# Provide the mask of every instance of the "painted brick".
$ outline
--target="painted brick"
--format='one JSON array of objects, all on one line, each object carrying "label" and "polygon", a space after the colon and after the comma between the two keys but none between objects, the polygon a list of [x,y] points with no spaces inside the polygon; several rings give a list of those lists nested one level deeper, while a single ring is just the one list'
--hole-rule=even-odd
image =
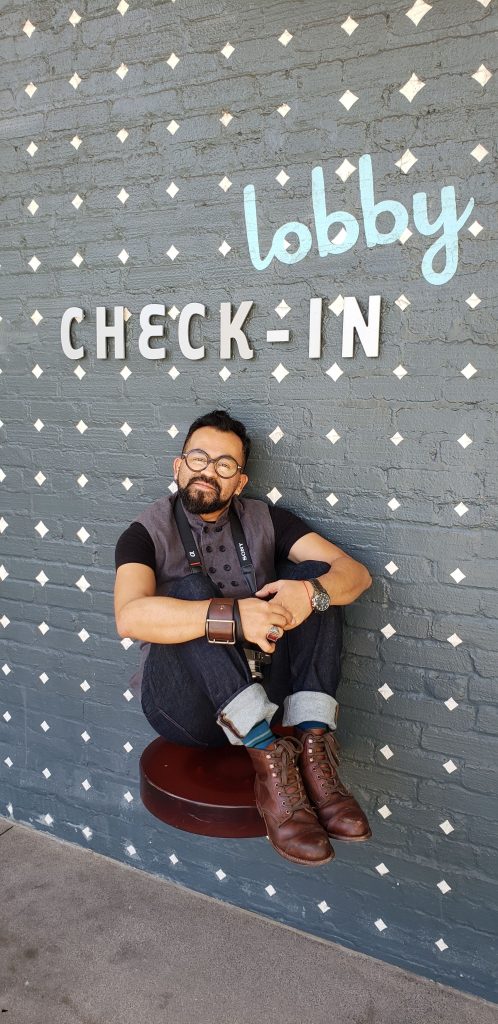
[{"label": "painted brick", "polygon": [[[470,77],[482,62],[493,69],[492,8],[462,0],[439,0],[415,27],[401,8],[372,6],[355,14],[359,26],[350,37],[339,27],[350,11],[289,0],[269,8],[213,0],[131,7],[124,18],[96,0],[74,30],[66,11],[42,0],[30,16],[37,29],[29,40],[12,5],[0,14],[1,208],[0,278],[3,505],[2,562],[10,575],[0,585],[0,613],[12,619],[2,634],[10,674],[0,674],[0,789],[14,819],[220,898],[211,876],[222,862],[231,883],[221,895],[232,902],[480,995],[494,997],[489,932],[496,891],[496,841],[490,825],[496,781],[496,636],[498,544],[493,512],[498,482],[491,446],[496,404],[492,151],[496,131],[492,81],[484,87]],[[113,621],[114,545],[123,528],[168,487],[183,434],[195,415],[221,405],[246,422],[255,441],[248,496],[263,497],[276,485],[285,506],[370,569],[374,585],[345,610],[339,726],[343,771],[375,822],[373,842],[338,854],[331,875],[302,874],[259,840],[220,842],[173,830],[147,813],[138,795],[138,759],[155,734],[142,714],[139,696],[123,697],[138,657],[138,642],[125,652]],[[357,170],[343,183],[335,172],[346,156],[354,165],[365,152],[372,153],[376,202],[394,198],[408,207],[412,234],[407,243],[368,248],[362,225],[356,246],[338,257],[319,257],[315,238],[305,261],[257,272],[249,261],[241,191],[251,181],[256,186],[262,252],[283,222],[296,219],[312,227],[311,168],[324,167],[328,210],[345,209],[361,219]],[[458,271],[443,288],[428,285],[419,267],[430,242],[413,229],[412,196],[427,191],[429,220],[437,219],[442,184],[455,185],[458,210],[473,195],[481,234],[460,233]],[[178,350],[177,323],[166,317],[166,360],[156,365],[138,355],[139,309],[151,300],[180,307],[193,300],[206,303],[208,316],[194,336],[207,350],[205,361],[188,362]],[[354,359],[341,356],[341,320],[327,306],[339,295],[355,295],[365,313],[369,294],[382,294],[379,358],[367,358],[356,338]],[[220,379],[218,304],[255,299],[246,330],[256,355],[246,362],[235,352],[226,384]],[[120,377],[123,361],[95,359],[95,306],[120,304],[133,312],[125,335],[130,379]],[[87,314],[77,333],[87,348],[82,382],[59,347],[60,315],[72,304]],[[311,296],[324,297],[322,358],[308,360],[308,309]],[[411,103],[398,91],[415,69],[426,85]],[[315,907],[333,885],[334,914],[316,916]],[[290,328],[290,343],[266,344],[267,329]],[[409,146],[418,161],[405,176],[395,163]],[[433,887],[451,872],[453,891],[441,899]],[[347,87],[360,97],[349,112],[338,101]],[[479,141],[491,152],[479,163],[470,153]],[[270,374],[281,361],[290,373],[280,384]],[[390,876],[377,879],[374,864],[389,860]],[[283,321],[274,312],[283,297],[292,308]],[[456,831],[446,838],[438,825],[447,815]],[[336,361],[344,373],[335,383],[325,372]],[[74,584],[83,572],[92,585],[83,595]],[[67,84],[75,68],[84,79],[76,92]],[[228,62],[219,50],[228,38],[236,48]],[[439,933],[449,942],[444,955],[433,952]],[[286,25],[294,36],[287,48],[277,41]],[[467,579],[456,585],[448,574],[459,565]],[[172,178],[181,189],[173,201],[164,191]],[[181,57],[175,71],[164,65],[171,50]],[[278,423],[285,435],[275,446],[268,436]],[[233,248],[224,260],[217,250],[224,236]],[[451,756],[460,768],[449,777],[442,766]],[[114,72],[121,59],[130,67],[123,82]],[[395,693],[386,703],[377,691],[386,682]],[[380,915],[389,926],[381,937],[372,922]],[[42,541],[34,529],[41,518],[50,531]],[[379,631],[389,621],[397,633],[387,641]],[[478,371],[468,381],[460,372],[470,361]],[[378,751],[385,742],[395,751],[388,763]],[[39,86],[31,100],[23,90],[30,78]],[[234,183],[225,194],[217,184],[226,173]],[[234,115],[227,129],[218,121],[224,108]],[[290,177],[283,189],[274,179],[283,167]],[[272,879],[278,892],[271,902],[263,887]],[[173,116],[181,126],[174,137],[165,128]],[[115,198],[123,185],[130,194],[125,207]],[[78,249],[85,259],[79,271],[70,261]],[[171,243],[181,251],[173,263],[165,255]],[[284,100],[292,108],[285,119],[275,111]],[[453,507],[462,500],[469,510],[460,520]],[[43,588],[34,580],[41,568],[50,578]],[[342,436],[335,446],[325,436],[333,427]],[[473,441],[465,450],[456,441],[466,431]],[[83,525],[91,536],[83,545],[75,534]],[[124,246],[131,254],[125,267],[116,257]],[[35,274],[27,263],[34,253],[42,262]],[[40,148],[32,159],[25,150],[32,138]],[[85,202],[78,212],[70,202],[77,191]],[[37,328],[30,317],[36,307],[45,317]],[[41,205],[34,217],[26,209],[32,197]],[[465,301],[474,292],[482,299],[474,310]],[[411,301],[403,312],[395,303],[402,293]],[[455,631],[463,640],[455,649],[446,640]],[[123,146],[115,136],[122,126],[130,132]],[[125,419],[134,428],[127,439],[119,430]],[[384,822],[377,812],[384,803],[393,812]],[[396,448],[389,439],[398,429],[405,438]],[[78,152],[69,143],[76,131],[83,140]],[[393,371],[401,362],[408,374],[399,381]],[[384,566],[393,559],[399,567],[392,578]],[[91,635],[84,645],[77,635],[83,625]],[[83,436],[74,427],[81,418],[89,425]],[[37,628],[43,618],[51,627],[44,637]],[[175,382],[167,373],[173,363],[181,373]],[[47,478],[40,488],[33,478],[41,469]],[[450,712],[443,702],[452,696],[459,706]]]}]

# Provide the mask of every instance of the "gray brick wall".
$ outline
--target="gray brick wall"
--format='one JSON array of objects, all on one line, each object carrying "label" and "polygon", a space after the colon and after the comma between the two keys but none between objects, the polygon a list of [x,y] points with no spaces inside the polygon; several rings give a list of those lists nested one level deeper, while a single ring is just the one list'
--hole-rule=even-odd
[{"label": "gray brick wall", "polygon": [[[0,257],[0,385],[3,389],[1,610],[3,648],[0,698],[0,811],[67,840],[477,994],[493,998],[496,866],[497,484],[492,445],[496,414],[493,287],[497,268],[492,163],[496,122],[496,74],[483,84],[473,77],[481,66],[495,71],[494,14],[486,0],[439,0],[415,25],[409,4],[294,2],[133,2],[123,16],[104,0],[79,3],[80,24],[69,24],[72,7],[43,0],[29,7],[13,1],[0,15],[0,115],[2,183]],[[374,824],[374,839],[360,848],[338,846],[334,865],[311,873],[286,864],[263,840],[225,841],[196,837],[162,826],[141,806],[137,760],[153,734],[126,683],[137,662],[137,643],[125,651],[115,631],[112,608],[114,544],[122,529],[170,484],[177,445],[193,417],[221,404],[246,422],[256,441],[248,495],[264,496],[277,486],[281,502],[370,568],[375,584],[347,609],[339,729],[346,778],[355,786]],[[372,157],[377,202],[396,199],[410,211],[414,192],[427,192],[429,218],[437,219],[443,186],[454,186],[459,213],[473,196],[475,207],[459,235],[457,273],[443,286],[434,286],[421,274],[422,257],[431,243],[414,228],[406,241],[368,249],[363,231],[356,169],[343,183],[335,170],[367,153]],[[256,271],[248,255],[242,189],[256,185],[263,253],[280,224],[297,219],[312,229],[311,169],[324,167],[328,210],[348,210],[361,222],[358,243],[346,253],[320,258],[315,244],[303,261]],[[190,362],[178,350],[176,321],[167,315],[166,360],[150,362],[138,354],[139,310],[150,301],[181,309],[189,301],[205,303],[209,316],[193,330],[194,344],[206,344],[206,358]],[[352,360],[341,356],[341,317],[327,308],[338,296],[355,295],[365,313],[374,294],[382,295],[380,356],[368,359],[358,342]],[[251,360],[219,358],[219,304],[254,299],[246,331],[255,353]],[[95,359],[95,308],[128,308],[126,362]],[[88,348],[81,363],[65,358],[59,340],[61,315],[71,305],[86,312],[74,335]],[[325,298],[322,358],[308,359],[308,303],[314,295]],[[400,90],[415,72],[425,85],[410,102]],[[267,344],[266,330],[290,329],[289,342]],[[396,165],[408,148],[418,160],[406,174]],[[338,100],[348,88],[359,98],[348,111]],[[280,362],[290,371],[280,384],[271,373]],[[283,298],[291,308],[282,321],[274,310]],[[343,372],[335,382],[325,371],[336,362]],[[341,26],[351,14],[358,24],[350,35]],[[276,445],[268,437],[278,424],[285,434]],[[459,584],[449,575],[458,567],[466,576]],[[165,191],[173,180],[180,190],[174,199]],[[228,59],[220,52],[228,40],[235,49]],[[83,574],[90,585],[83,593],[75,584]],[[278,41],[285,28],[293,35],[287,46]],[[283,168],[289,177],[283,188],[275,179]],[[76,71],[82,80],[75,91],[68,81]],[[341,436],[335,445],[325,437],[332,428]],[[389,622],[397,632],[387,639],[381,631]],[[218,185],[225,175],[233,182],[226,193]],[[465,432],[473,442],[464,449],[457,441]],[[130,196],[124,205],[116,198],[123,186]],[[224,258],[218,250],[225,239],[232,248]],[[28,16],[36,30],[22,31]]]}]

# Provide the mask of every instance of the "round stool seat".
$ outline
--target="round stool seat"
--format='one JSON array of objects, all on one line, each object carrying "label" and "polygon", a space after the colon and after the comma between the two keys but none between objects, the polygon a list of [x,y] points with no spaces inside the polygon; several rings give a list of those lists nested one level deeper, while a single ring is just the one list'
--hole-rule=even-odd
[{"label": "round stool seat", "polygon": [[[254,793],[254,768],[245,747],[231,744],[214,748],[182,746],[158,737],[147,746],[140,757],[140,793],[144,806],[156,817],[166,823],[184,831],[216,837],[237,838],[266,836],[266,826],[256,807]],[[293,735],[293,727],[274,726],[274,731],[280,735]]]}]

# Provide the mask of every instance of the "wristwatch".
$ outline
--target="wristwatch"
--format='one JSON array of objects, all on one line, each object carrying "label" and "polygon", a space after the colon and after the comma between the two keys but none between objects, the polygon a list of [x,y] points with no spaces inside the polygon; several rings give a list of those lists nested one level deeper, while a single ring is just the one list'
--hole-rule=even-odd
[{"label": "wristwatch", "polygon": [[331,603],[330,596],[317,578],[307,581],[310,582],[313,588],[313,594],[311,598],[311,603],[314,610],[320,612],[326,611],[329,607]]}]

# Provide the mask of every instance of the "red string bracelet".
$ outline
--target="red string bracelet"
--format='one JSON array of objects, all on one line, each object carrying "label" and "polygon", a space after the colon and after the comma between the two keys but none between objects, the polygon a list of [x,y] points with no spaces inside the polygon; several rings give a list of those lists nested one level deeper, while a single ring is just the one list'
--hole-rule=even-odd
[{"label": "red string bracelet", "polygon": [[313,607],[310,595],[307,589],[306,585],[306,581],[302,580],[304,581],[302,581],[309,599],[310,603],[311,610],[313,611]]}]

